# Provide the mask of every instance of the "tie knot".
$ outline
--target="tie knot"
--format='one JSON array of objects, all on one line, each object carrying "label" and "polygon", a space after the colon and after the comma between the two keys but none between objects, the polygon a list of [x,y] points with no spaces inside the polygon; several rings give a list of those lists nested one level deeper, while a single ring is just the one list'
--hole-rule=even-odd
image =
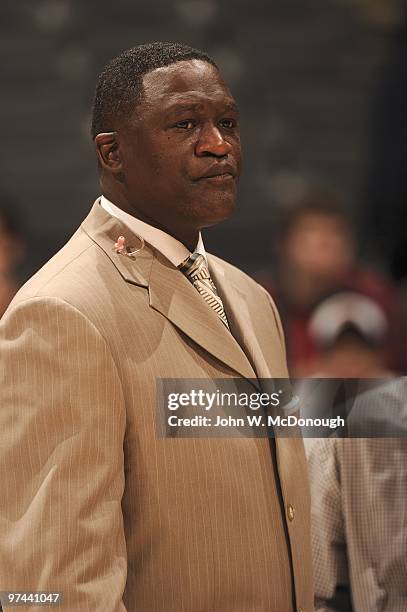
[{"label": "tie knot", "polygon": [[199,279],[210,279],[209,270],[206,263],[205,257],[199,253],[195,252],[182,263],[178,268],[192,281]]}]

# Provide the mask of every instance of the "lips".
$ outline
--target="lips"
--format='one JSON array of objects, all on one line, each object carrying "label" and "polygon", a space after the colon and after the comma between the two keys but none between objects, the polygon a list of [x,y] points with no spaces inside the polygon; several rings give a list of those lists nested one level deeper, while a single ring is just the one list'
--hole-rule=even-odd
[{"label": "lips", "polygon": [[218,183],[222,183],[227,181],[234,180],[234,177],[229,173],[221,173],[223,174],[212,175],[214,176],[202,177],[198,180],[200,181],[204,181]]},{"label": "lips", "polygon": [[230,164],[220,164],[222,165],[213,166],[206,171],[203,175],[199,176],[196,180],[200,181],[205,180],[220,182],[227,180],[234,179],[236,176],[236,169]]}]

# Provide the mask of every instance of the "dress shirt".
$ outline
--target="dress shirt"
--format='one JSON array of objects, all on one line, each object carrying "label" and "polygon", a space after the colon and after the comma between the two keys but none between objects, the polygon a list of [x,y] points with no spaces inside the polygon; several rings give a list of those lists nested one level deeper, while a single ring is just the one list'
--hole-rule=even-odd
[{"label": "dress shirt", "polygon": [[[102,195],[100,199],[100,205],[112,216],[120,220],[134,233],[142,237],[145,241],[156,249],[161,253],[176,267],[185,261],[191,254],[187,247],[175,238],[167,233],[133,216],[122,210]],[[194,251],[204,256],[206,261],[206,254],[201,234],[199,233],[198,243]]]}]

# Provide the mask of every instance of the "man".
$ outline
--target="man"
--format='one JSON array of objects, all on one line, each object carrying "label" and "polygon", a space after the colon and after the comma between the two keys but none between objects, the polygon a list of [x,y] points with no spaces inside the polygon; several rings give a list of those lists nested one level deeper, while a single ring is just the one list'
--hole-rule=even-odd
[{"label": "man", "polygon": [[226,438],[157,439],[155,422],[157,380],[162,378],[249,379],[287,376],[282,331],[276,310],[268,294],[239,270],[205,252],[199,230],[228,218],[234,207],[240,164],[238,109],[214,62],[204,53],[176,43],[153,43],[128,50],[110,63],[100,77],[94,102],[93,133],[100,168],[102,195],[70,242],[19,292],[1,324],[1,467],[2,475],[0,588],[64,592],[63,608],[72,611],[116,610],[273,611],[312,610],[313,602],[309,524],[309,496],[302,440]]}]

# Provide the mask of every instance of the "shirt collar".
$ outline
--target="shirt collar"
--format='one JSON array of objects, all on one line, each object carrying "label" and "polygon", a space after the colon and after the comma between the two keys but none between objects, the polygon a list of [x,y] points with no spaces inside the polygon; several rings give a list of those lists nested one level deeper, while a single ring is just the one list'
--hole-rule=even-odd
[{"label": "shirt collar", "polygon": [[[191,254],[187,247],[175,238],[167,233],[127,213],[119,208],[104,196],[102,195],[100,199],[100,204],[105,211],[122,222],[134,233],[142,237],[148,243],[164,255],[173,265],[177,267],[188,258]],[[200,231],[197,245],[194,252],[201,254],[206,258],[206,253]]]}]

